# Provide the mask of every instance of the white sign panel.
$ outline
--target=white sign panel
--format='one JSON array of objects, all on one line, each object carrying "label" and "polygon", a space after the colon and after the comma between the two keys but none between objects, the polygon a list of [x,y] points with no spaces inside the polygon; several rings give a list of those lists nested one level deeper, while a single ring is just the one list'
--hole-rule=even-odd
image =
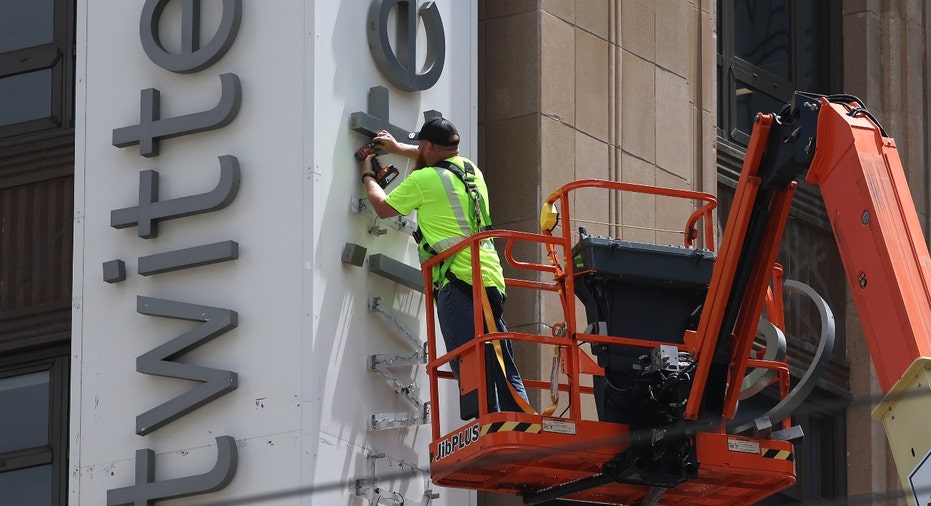
[{"label": "white sign panel", "polygon": [[929,452],[908,476],[910,490],[916,505],[921,506],[931,505],[931,452]]},{"label": "white sign panel", "polygon": [[[465,155],[476,157],[476,1],[354,0],[317,2],[302,0],[78,0],[75,256],[70,504],[111,506],[175,500],[180,504],[227,500],[261,502],[284,496],[302,504],[354,504],[376,501],[374,489],[406,504],[475,504],[474,492],[432,488],[427,474],[430,427],[408,417],[412,403],[370,368],[372,354],[408,353],[411,349],[371,308],[374,299],[418,339],[424,339],[423,294],[343,260],[346,244],[416,267],[416,253],[408,236],[357,212],[361,188],[354,151],[382,127],[398,133],[417,129],[428,111],[438,111],[458,125]],[[410,385],[428,385],[422,366],[413,365],[391,372]],[[393,160],[405,175],[404,160]]]}]

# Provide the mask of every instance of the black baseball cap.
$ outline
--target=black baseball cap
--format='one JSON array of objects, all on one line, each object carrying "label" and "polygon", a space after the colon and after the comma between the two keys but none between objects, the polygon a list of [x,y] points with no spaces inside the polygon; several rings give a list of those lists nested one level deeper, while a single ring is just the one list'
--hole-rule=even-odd
[{"label": "black baseball cap", "polygon": [[458,132],[455,126],[448,120],[444,118],[435,118],[428,121],[424,124],[419,132],[413,132],[408,135],[411,140],[425,140],[437,145],[446,146],[457,146],[460,140]]}]

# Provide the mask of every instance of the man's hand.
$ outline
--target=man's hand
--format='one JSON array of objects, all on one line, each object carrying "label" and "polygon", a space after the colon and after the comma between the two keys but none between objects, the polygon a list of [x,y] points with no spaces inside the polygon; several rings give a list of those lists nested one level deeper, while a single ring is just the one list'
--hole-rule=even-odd
[{"label": "man's hand", "polygon": [[394,154],[398,154],[400,150],[400,144],[387,130],[381,130],[373,139],[373,141],[379,149]]},{"label": "man's hand", "polygon": [[413,159],[417,159],[418,150],[418,146],[398,142],[387,130],[382,130],[372,139],[379,148],[388,153],[399,155]]},{"label": "man's hand", "polygon": [[375,172],[372,165],[372,160],[377,155],[370,154],[363,160],[361,164],[361,168],[360,177],[367,173],[374,174]]},{"label": "man's hand", "polygon": [[396,210],[386,203],[386,194],[379,184],[374,176],[375,173],[372,166],[372,159],[376,156],[373,154],[368,156],[361,162],[361,171],[360,176],[366,191],[366,195],[373,209],[378,217],[383,219],[393,217],[399,214]]}]

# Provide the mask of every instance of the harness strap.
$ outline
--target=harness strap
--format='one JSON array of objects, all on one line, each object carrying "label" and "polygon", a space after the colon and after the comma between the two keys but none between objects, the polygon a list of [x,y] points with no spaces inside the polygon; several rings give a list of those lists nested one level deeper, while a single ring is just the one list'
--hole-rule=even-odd
[{"label": "harness strap", "polygon": [[[447,249],[473,234],[482,231],[491,230],[491,221],[488,215],[487,206],[481,196],[475,183],[475,169],[468,161],[464,162],[465,170],[446,160],[438,162],[434,167],[442,183],[455,218],[460,229],[461,235],[445,238],[432,244],[426,242],[419,228],[414,232],[413,237],[420,247],[421,263]],[[450,177],[445,176],[446,170],[455,175],[464,185],[470,200],[471,208],[468,214],[463,210],[458,194]],[[482,241],[481,246],[494,249],[494,245],[490,238]],[[448,264],[441,267],[448,272]]]},{"label": "harness strap", "polygon": [[[464,161],[464,170],[447,160],[443,160],[436,163],[436,167],[441,167],[456,175],[459,180],[463,183],[471,199],[472,206],[471,213],[476,224],[476,229],[473,229],[473,234],[476,230],[483,231],[491,228],[491,220],[488,213],[487,204],[483,201],[475,183],[475,169],[468,161]],[[485,227],[481,226],[484,222]]]},{"label": "harness strap", "polygon": [[[509,390],[510,394],[524,413],[537,414],[536,410],[519,394],[507,378],[507,373],[504,361],[503,352],[500,340],[496,339],[491,341],[495,352],[497,364],[501,371]],[[484,286],[480,286],[480,290],[482,299],[482,306],[485,323],[490,332],[494,332],[498,328],[494,319],[488,296]]]}]

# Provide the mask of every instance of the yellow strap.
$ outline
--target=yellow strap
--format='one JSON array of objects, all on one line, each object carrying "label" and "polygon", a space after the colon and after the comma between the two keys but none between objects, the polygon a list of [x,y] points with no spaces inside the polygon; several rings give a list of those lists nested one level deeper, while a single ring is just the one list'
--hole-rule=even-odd
[{"label": "yellow strap", "polygon": [[[486,325],[491,333],[493,329],[497,330],[487,293],[484,286],[480,286],[480,290],[482,299],[482,307]],[[513,385],[508,380],[506,382],[513,398],[525,413],[533,414],[537,414],[533,407],[521,396],[517,392]],[[492,342],[497,359],[498,364],[506,381],[508,377],[504,362],[500,340],[493,340]]]}]

